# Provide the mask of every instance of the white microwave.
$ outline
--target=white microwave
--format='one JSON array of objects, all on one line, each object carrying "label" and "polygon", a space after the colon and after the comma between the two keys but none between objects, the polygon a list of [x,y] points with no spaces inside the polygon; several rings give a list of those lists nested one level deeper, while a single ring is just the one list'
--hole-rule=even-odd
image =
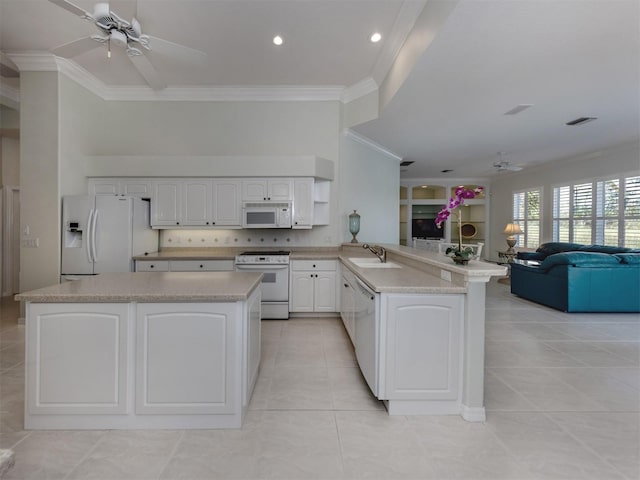
[{"label": "white microwave", "polygon": [[292,228],[292,207],[290,202],[244,202],[242,210],[242,221],[243,228]]}]

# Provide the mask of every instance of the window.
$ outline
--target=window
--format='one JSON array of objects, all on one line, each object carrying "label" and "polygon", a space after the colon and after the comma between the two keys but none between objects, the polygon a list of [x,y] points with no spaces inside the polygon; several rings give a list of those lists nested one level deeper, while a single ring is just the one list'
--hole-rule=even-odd
[{"label": "window", "polygon": [[623,226],[623,246],[633,248],[640,248],[640,176],[635,176],[626,178],[624,184],[623,218],[622,222]]},{"label": "window", "polygon": [[536,248],[540,242],[540,224],[541,200],[540,189],[513,193],[513,222],[519,224],[524,233],[517,238],[517,246],[529,248]]},{"label": "window", "polygon": [[640,247],[640,176],[623,178],[600,179],[590,182],[560,186],[553,188],[553,240],[586,244],[616,245],[636,248]]}]

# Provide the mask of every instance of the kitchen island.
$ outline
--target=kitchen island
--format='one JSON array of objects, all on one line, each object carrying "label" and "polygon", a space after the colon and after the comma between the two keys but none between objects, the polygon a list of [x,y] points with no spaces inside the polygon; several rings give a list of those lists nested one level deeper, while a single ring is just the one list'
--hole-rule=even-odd
[{"label": "kitchen island", "polygon": [[257,378],[260,362],[260,290],[261,274],[228,272],[155,273],[109,273],[22,293],[15,298],[26,303],[26,332],[25,429],[145,429],[240,428]]}]

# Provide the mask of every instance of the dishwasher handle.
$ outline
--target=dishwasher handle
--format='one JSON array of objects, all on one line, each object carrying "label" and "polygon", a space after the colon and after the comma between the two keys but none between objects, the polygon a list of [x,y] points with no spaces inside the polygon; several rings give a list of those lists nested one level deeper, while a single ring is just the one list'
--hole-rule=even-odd
[{"label": "dishwasher handle", "polygon": [[363,293],[369,296],[371,300],[375,299],[375,292],[374,292],[363,282],[357,277],[355,277],[356,281],[361,289]]}]

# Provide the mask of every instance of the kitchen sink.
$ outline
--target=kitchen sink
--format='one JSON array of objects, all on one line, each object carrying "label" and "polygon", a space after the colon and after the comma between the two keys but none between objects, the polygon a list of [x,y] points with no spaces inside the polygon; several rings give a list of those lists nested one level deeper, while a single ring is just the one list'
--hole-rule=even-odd
[{"label": "kitchen sink", "polygon": [[393,262],[389,262],[383,263],[376,257],[351,257],[347,259],[358,267],[363,268],[401,268],[401,265]]}]

